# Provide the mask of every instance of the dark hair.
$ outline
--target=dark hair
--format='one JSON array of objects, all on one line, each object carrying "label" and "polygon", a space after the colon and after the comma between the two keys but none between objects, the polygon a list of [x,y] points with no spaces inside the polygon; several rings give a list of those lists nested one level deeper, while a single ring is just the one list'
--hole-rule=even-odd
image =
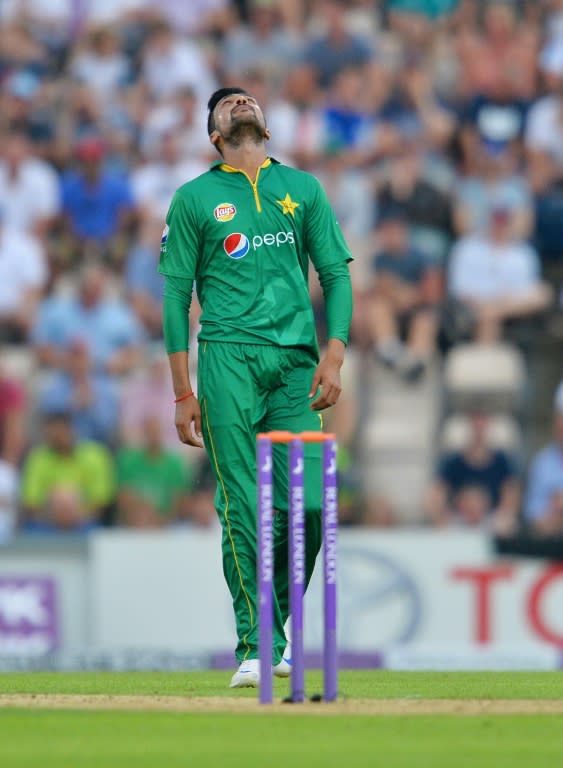
[{"label": "dark hair", "polygon": [[248,96],[250,95],[245,89],[237,87],[229,87],[225,88],[221,88],[215,91],[211,96],[208,102],[208,108],[209,112],[208,117],[208,122],[207,126],[209,135],[215,130],[214,109],[221,100],[230,95],[241,94]]}]

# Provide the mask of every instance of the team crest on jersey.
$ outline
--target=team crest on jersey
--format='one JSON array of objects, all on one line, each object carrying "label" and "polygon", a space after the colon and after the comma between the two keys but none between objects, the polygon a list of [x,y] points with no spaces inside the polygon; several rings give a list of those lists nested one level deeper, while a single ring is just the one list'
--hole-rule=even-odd
[{"label": "team crest on jersey", "polygon": [[225,238],[223,245],[226,254],[231,258],[236,260],[242,258],[247,255],[250,245],[247,236],[241,233],[232,233]]},{"label": "team crest on jersey", "polygon": [[236,206],[231,203],[222,203],[215,207],[214,212],[214,216],[216,220],[223,223],[231,221],[235,216],[237,212]]}]

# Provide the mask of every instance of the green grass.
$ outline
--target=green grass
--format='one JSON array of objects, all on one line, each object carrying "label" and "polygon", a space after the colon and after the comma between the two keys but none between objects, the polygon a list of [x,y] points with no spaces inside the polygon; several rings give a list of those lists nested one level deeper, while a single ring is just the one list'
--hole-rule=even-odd
[{"label": "green grass", "polygon": [[[380,768],[558,768],[563,765],[563,732],[560,715],[396,716],[338,715],[332,716],[234,713],[226,714],[157,712],[9,710],[0,708],[0,767],[7,768],[195,768]],[[563,673],[404,673],[364,671],[341,673],[341,690],[349,698],[526,699],[563,699]],[[33,693],[139,695],[257,695],[254,691],[231,693],[227,687],[230,673],[37,673],[0,675],[0,693]],[[320,674],[309,673],[309,691],[320,690]],[[284,696],[288,686],[284,681],[276,681],[276,696]]]},{"label": "green grass", "polygon": [[425,717],[293,717],[153,713],[2,711],[0,715],[0,753],[2,765],[11,768],[158,768],[188,767],[193,768],[252,768],[262,766],[285,768],[304,766],[308,768],[372,768],[376,766],[430,768],[530,768],[557,768],[563,761],[563,731],[559,717]]},{"label": "green grass", "polygon": [[[340,672],[340,690],[344,698],[405,699],[563,699],[563,672],[465,672],[399,672],[362,670]],[[148,673],[143,672],[123,673],[106,672],[84,673],[14,673],[0,674],[0,693],[37,693],[190,696],[257,696],[253,690],[229,690],[228,685],[231,673],[214,671],[177,673],[160,672]],[[322,690],[322,677],[320,672],[310,672],[307,676],[307,689],[311,693]],[[275,692],[280,698],[287,694],[288,682],[275,680]]]}]

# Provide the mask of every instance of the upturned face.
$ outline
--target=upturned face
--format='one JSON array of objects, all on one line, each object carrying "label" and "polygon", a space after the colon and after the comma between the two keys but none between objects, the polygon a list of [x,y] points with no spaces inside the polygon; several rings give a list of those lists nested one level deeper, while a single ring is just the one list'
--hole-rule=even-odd
[{"label": "upturned face", "polygon": [[232,94],[222,99],[216,106],[214,111],[215,127],[222,139],[228,140],[244,127],[255,127],[257,135],[264,138],[267,134],[265,119],[261,109],[256,100],[251,96],[243,94]]}]

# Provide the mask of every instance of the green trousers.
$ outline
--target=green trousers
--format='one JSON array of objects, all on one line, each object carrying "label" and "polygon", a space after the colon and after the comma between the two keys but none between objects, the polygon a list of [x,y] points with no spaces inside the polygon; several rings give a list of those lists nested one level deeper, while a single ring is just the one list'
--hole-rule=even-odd
[{"label": "green trousers", "polygon": [[[311,353],[297,348],[200,341],[198,361],[198,396],[201,408],[204,441],[217,482],[216,507],[222,526],[223,570],[233,601],[238,639],[236,657],[239,662],[258,657],[256,554],[256,436],[258,432],[275,430],[304,431],[321,431],[321,415],[311,410],[308,396],[316,363]],[[288,527],[287,523],[288,489],[287,446],[274,445],[274,558],[275,562],[273,636],[273,664],[279,663],[286,645],[284,626],[289,614],[288,587]],[[306,579],[308,585],[321,544],[321,445],[305,444]]]}]

